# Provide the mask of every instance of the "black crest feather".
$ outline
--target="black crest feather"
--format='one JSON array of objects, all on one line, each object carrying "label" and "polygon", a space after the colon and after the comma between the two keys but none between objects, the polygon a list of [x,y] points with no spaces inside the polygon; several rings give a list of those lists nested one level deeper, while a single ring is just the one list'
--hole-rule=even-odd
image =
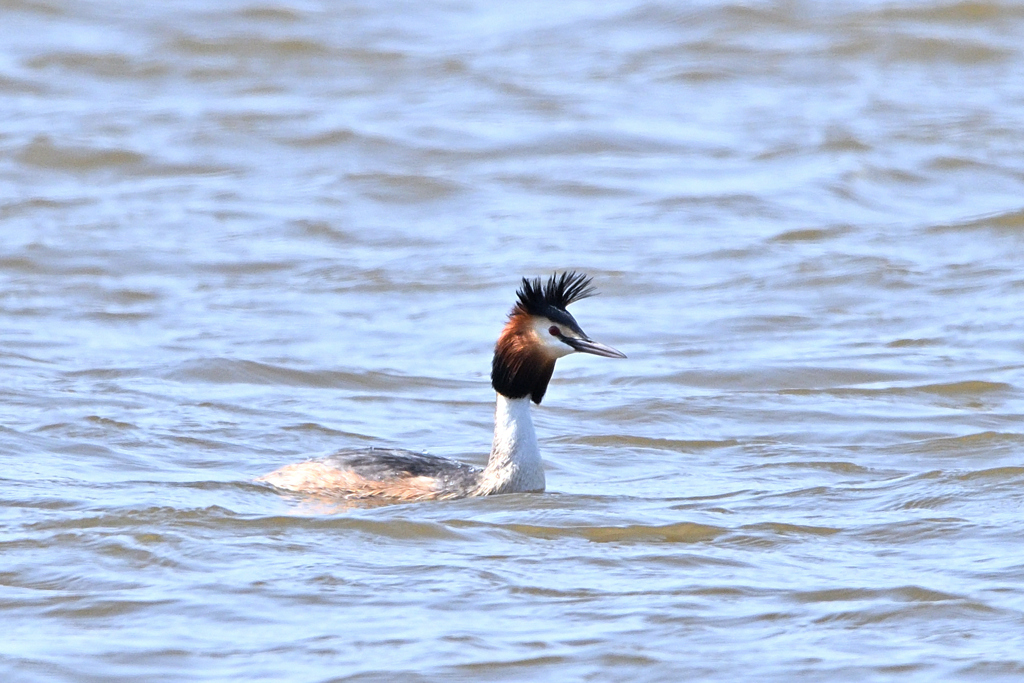
[{"label": "black crest feather", "polygon": [[518,301],[517,306],[527,313],[534,315],[547,315],[550,308],[565,311],[570,304],[597,293],[591,284],[591,278],[575,271],[567,271],[560,274],[552,274],[543,286],[540,278],[527,279],[523,278],[521,287],[517,292]]},{"label": "black crest feather", "polygon": [[536,403],[541,403],[555,366],[555,360],[531,343],[532,326],[520,316],[542,316],[570,328],[582,337],[586,337],[566,307],[579,300],[595,294],[590,277],[573,270],[551,275],[545,284],[540,278],[524,279],[517,293],[518,299],[510,314],[508,323],[496,345],[492,365],[492,385],[497,392],[509,398],[520,398],[528,396]]}]

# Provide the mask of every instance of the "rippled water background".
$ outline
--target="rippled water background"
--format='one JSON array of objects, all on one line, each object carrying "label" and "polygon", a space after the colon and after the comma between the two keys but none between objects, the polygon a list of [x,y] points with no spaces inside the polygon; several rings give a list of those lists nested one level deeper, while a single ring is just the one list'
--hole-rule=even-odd
[{"label": "rippled water background", "polygon": [[[1001,2],[402,3],[0,1],[0,625],[0,676],[5,681],[342,681],[1011,680],[1024,675],[1024,8]],[[404,446],[483,463],[491,440],[490,351],[520,277],[558,269],[589,271],[603,294],[573,307],[584,330],[630,354],[627,362],[580,356],[562,360],[536,421],[548,468],[548,493],[354,510],[280,496],[251,479],[281,465],[350,445]]]}]

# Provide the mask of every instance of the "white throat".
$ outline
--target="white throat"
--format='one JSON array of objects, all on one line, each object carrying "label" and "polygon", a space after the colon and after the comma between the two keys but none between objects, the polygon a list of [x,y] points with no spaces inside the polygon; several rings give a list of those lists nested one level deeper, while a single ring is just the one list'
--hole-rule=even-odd
[{"label": "white throat", "polygon": [[529,396],[512,400],[499,393],[496,402],[493,443],[488,463],[481,475],[477,495],[533,491],[543,491],[545,487],[545,476],[537,440],[532,421]]}]

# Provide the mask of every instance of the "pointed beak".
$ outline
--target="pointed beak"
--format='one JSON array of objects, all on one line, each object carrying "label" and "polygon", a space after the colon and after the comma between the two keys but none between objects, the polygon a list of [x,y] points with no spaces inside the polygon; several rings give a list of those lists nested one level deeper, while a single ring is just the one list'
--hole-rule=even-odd
[{"label": "pointed beak", "polygon": [[615,358],[626,358],[625,354],[611,347],[586,338],[560,337],[561,340],[576,351],[581,352],[588,353],[604,357]]}]

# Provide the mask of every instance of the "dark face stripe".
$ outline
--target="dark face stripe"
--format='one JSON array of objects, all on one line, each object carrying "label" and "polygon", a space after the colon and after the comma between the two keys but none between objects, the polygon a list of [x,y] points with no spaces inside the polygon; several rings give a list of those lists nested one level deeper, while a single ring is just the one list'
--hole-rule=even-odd
[{"label": "dark face stripe", "polygon": [[579,326],[571,314],[566,311],[552,307],[547,307],[542,315],[547,318],[556,323],[564,326],[568,328],[578,335],[586,337],[586,335]]}]

